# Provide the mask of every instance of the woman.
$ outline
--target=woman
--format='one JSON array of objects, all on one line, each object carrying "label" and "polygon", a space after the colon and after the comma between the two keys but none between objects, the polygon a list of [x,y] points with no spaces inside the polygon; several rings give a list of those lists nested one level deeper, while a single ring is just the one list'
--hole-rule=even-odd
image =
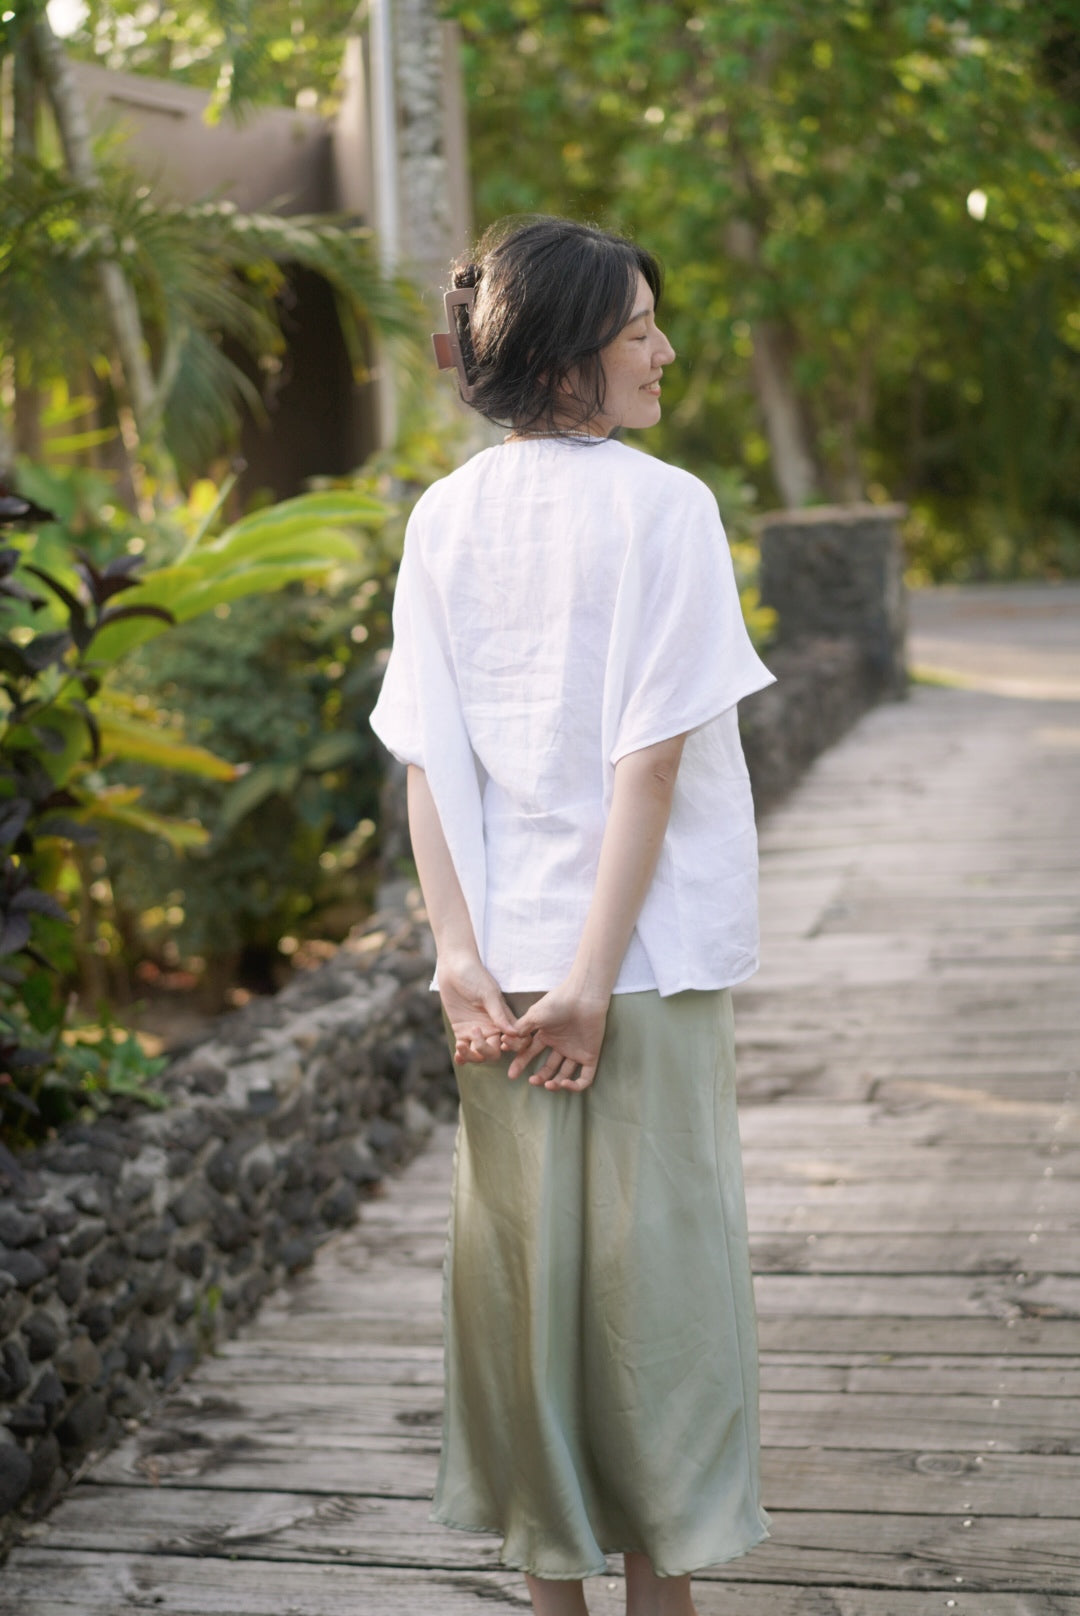
[{"label": "woman", "polygon": [[410,519],[395,601],[393,648],[372,726],[408,770],[409,819],[416,864],[437,948],[437,979],[462,1097],[445,1284],[447,1393],[435,1520],[503,1537],[503,1562],[524,1570],[537,1616],[582,1616],[582,1578],[603,1572],[606,1553],[624,1553],[628,1616],[693,1616],[690,1573],[745,1552],[768,1531],[758,1498],[756,1342],[734,1096],[730,987],[756,968],[756,839],[734,705],[772,679],[748,643],[716,502],[697,478],[625,446],[613,435],[659,421],[661,374],[675,356],[655,319],[661,278],[654,258],[626,240],[565,220],[540,218],[490,238],[446,300],[463,395],[509,434],[424,493]]}]

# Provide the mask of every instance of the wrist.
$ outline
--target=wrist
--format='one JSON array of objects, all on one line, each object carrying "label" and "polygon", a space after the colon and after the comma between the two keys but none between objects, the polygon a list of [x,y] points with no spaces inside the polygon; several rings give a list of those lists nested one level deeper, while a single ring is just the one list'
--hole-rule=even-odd
[{"label": "wrist", "polygon": [[594,964],[575,962],[566,979],[565,986],[576,1001],[604,1006],[608,1004],[612,995],[614,984],[614,977],[610,972],[600,969]]}]

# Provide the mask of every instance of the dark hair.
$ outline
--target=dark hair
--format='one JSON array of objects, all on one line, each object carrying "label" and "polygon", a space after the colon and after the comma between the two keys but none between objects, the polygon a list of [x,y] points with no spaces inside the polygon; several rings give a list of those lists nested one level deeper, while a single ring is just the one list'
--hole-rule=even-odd
[{"label": "dark hair", "polygon": [[581,428],[603,410],[605,388],[600,352],[626,324],[633,310],[639,270],[659,304],[662,285],[661,266],[655,257],[624,237],[564,218],[541,216],[504,222],[485,233],[474,262],[459,261],[453,269],[453,286],[478,288],[472,313],[455,309],[467,377],[474,389],[470,404],[491,421],[523,430],[568,431]]}]

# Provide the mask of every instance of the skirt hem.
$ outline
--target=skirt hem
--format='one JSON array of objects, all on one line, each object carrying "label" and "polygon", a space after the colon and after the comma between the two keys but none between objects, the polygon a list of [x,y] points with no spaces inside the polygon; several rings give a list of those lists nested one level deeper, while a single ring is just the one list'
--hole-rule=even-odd
[{"label": "skirt hem", "polygon": [[[662,1569],[653,1562],[653,1571],[660,1578],[691,1576],[741,1557],[770,1537],[771,1520],[762,1509],[759,1534],[740,1547],[720,1553],[693,1565],[674,1569]],[[546,1580],[559,1581],[575,1581],[607,1574],[608,1568],[605,1559],[595,1566],[578,1571],[554,1571],[508,1558],[500,1551],[499,1562],[501,1567]],[[453,1530],[480,1535],[490,1535],[505,1538],[504,1529],[498,1526],[470,1524],[454,1520],[433,1509],[428,1518],[431,1522]],[[604,1555],[648,1552],[640,1548],[618,1545],[601,1549]]]}]

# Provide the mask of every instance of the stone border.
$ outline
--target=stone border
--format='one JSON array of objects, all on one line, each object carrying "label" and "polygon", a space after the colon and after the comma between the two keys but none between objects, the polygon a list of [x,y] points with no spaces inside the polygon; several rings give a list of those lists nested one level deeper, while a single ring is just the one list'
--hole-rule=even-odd
[{"label": "stone border", "polygon": [[350,1224],[386,1172],[418,1151],[436,1119],[453,1116],[456,1100],[437,999],[428,989],[433,961],[428,927],[406,914],[378,918],[328,962],[275,996],[221,1020],[209,1038],[175,1060],[160,1083],[176,1103],[159,1113],[133,1105],[96,1123],[67,1127],[57,1140],[19,1159],[0,1155],[0,1401],[7,1405],[0,1435],[0,1513],[49,1507],[86,1456],[102,1450],[142,1414],[157,1388],[175,1381],[201,1354],[229,1335],[285,1277],[306,1265],[330,1232]]}]

